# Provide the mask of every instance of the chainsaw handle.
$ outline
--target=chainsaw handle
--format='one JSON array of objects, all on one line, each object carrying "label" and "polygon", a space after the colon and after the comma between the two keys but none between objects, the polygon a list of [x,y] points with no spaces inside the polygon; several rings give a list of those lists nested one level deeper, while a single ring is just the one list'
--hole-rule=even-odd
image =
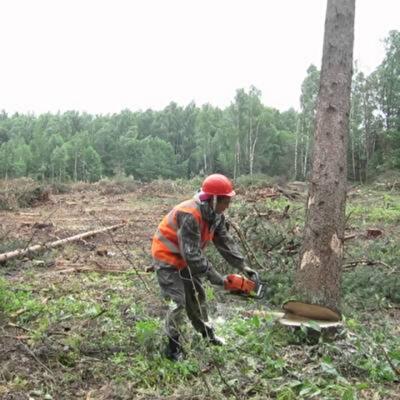
[{"label": "chainsaw handle", "polygon": [[243,272],[248,278],[254,281],[259,281],[259,276],[258,272],[246,266],[245,268],[244,266]]}]

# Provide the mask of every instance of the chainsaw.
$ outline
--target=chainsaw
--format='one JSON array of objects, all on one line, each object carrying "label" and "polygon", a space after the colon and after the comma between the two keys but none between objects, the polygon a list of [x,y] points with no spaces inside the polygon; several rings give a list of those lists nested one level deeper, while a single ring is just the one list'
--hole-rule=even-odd
[{"label": "chainsaw", "polygon": [[260,280],[258,272],[254,272],[251,279],[250,279],[238,274],[231,274],[226,276],[224,280],[224,289],[232,294],[236,294],[257,299],[260,299],[264,297],[266,289],[266,283]]}]

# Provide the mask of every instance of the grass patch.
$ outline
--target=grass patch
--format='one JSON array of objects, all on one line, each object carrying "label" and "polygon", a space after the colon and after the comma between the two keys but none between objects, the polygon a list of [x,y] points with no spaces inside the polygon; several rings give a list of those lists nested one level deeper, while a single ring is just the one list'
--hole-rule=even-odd
[{"label": "grass patch", "polygon": [[[346,242],[346,265],[356,260],[380,261],[376,264],[359,263],[346,268],[343,277],[343,308],[346,326],[333,337],[319,336],[313,341],[307,341],[304,330],[290,330],[277,324],[274,317],[255,315],[254,310],[264,311],[279,307],[291,292],[304,221],[304,203],[283,198],[261,200],[254,204],[235,200],[229,215],[240,227],[255,256],[264,268],[260,273],[270,288],[267,299],[256,301],[228,295],[210,286],[206,286],[206,293],[217,334],[223,336],[228,343],[225,347],[210,347],[189,327],[184,333],[185,361],[176,365],[162,356],[165,341],[163,316],[166,306],[161,302],[154,274],[143,274],[148,291],[133,272],[116,274],[88,273],[43,276],[44,268],[25,269],[11,279],[0,278],[0,310],[4,317],[0,341],[3,357],[0,369],[1,396],[64,399],[88,398],[121,399],[143,398],[244,399],[395,399],[398,391],[395,368],[400,368],[400,341],[398,333],[400,297],[399,266],[400,252],[398,244],[400,236],[396,218],[384,210],[397,211],[397,195],[363,189],[350,198],[348,208],[348,230],[357,233],[356,238]],[[147,211],[164,207],[172,192],[162,193],[163,188],[158,182],[153,188],[165,196],[159,198],[144,191],[140,200],[131,206],[136,210],[146,206]],[[368,240],[364,232],[376,216],[368,210],[376,210],[384,235]],[[232,272],[211,247],[208,253],[215,267],[223,273]],[[144,203],[147,195],[152,202]],[[25,346],[37,357],[24,350]]]}]

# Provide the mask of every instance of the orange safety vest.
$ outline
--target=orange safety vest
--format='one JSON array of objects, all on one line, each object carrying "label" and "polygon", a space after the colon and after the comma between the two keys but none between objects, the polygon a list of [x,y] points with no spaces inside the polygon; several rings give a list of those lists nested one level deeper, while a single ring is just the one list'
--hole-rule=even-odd
[{"label": "orange safety vest", "polygon": [[186,268],[187,264],[180,251],[178,239],[177,212],[183,212],[192,214],[198,223],[201,237],[200,248],[204,249],[208,242],[212,240],[215,233],[209,229],[208,222],[203,220],[200,208],[200,204],[193,199],[182,202],[173,208],[162,220],[152,240],[152,255],[154,259],[176,267],[178,269]]}]

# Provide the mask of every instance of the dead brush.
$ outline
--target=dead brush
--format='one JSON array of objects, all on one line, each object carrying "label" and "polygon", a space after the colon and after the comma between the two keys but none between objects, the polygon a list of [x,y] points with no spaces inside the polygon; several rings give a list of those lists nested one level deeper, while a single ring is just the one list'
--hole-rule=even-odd
[{"label": "dead brush", "polygon": [[81,181],[77,182],[75,182],[71,184],[72,191],[75,192],[84,192],[93,191],[94,189],[94,185],[90,184],[92,183]]},{"label": "dead brush", "polygon": [[19,178],[21,179],[5,180],[0,181],[0,210],[14,210],[20,208],[32,207],[49,201],[50,197],[50,190],[48,186],[28,178]]},{"label": "dead brush", "polygon": [[181,180],[176,180],[176,181],[169,179],[158,179],[147,183],[143,186],[141,190],[143,194],[150,195],[158,194],[171,195],[193,193],[199,188],[193,188],[190,182],[185,182]]},{"label": "dead brush", "polygon": [[131,178],[119,178],[114,180],[112,179],[103,179],[98,182],[94,185],[98,190],[101,195],[119,195],[133,192],[138,189],[139,183]]}]

